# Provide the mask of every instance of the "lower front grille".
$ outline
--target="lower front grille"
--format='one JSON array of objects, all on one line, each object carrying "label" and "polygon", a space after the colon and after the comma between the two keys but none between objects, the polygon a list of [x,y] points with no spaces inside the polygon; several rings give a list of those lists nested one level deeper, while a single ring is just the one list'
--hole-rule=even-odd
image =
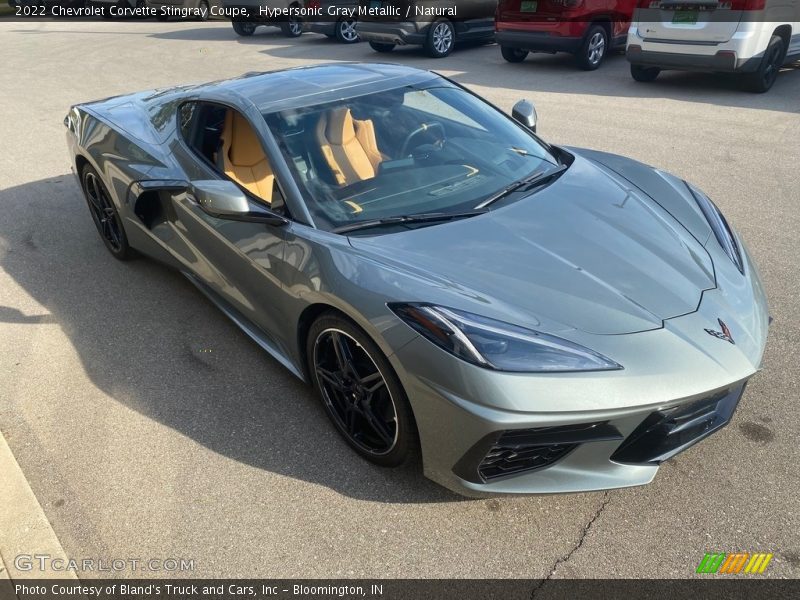
[{"label": "lower front grille", "polygon": [[622,436],[617,429],[606,422],[596,422],[583,424],[501,431],[489,434],[472,447],[456,465],[453,470],[456,475],[468,481],[482,483],[500,478],[529,472],[545,468],[560,460],[583,443],[597,441],[620,440]]},{"label": "lower front grille", "polygon": [[745,382],[727,390],[724,390],[706,398],[668,409],[653,412],[629,435],[611,457],[612,461],[629,464],[658,464],[672,457],[725,426],[730,420],[744,391]]},{"label": "lower front grille", "polygon": [[557,461],[576,448],[578,444],[556,444],[536,446],[517,446],[501,438],[496,445],[492,447],[478,467],[479,474],[485,481],[515,473],[543,468]]}]

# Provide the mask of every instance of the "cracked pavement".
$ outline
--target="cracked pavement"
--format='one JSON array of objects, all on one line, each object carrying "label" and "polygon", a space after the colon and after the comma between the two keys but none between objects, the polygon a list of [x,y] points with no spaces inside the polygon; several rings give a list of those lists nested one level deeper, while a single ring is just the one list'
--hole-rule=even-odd
[{"label": "cracked pavement", "polygon": [[[551,577],[691,577],[705,551],[774,551],[767,577],[800,577],[797,379],[800,299],[797,293],[798,230],[797,158],[800,154],[800,71],[788,68],[769,95],[741,93],[730,78],[668,72],[651,86],[633,83],[622,56],[614,56],[596,73],[576,71],[569,56],[534,55],[518,66],[504,63],[496,46],[463,49],[438,62],[413,49],[378,56],[365,44],[343,46],[311,33],[290,41],[273,28],[248,39],[237,39],[226,22],[0,22],[6,67],[0,73],[0,115],[5,152],[0,155],[0,427],[69,557],[194,558],[196,577],[511,577],[536,579],[534,596]],[[440,71],[506,109],[523,96],[536,102],[542,137],[567,145],[586,146],[631,156],[690,179],[710,194],[742,234],[760,267],[775,317],[763,371],[751,381],[731,426],[663,466],[652,485],[604,493],[478,500],[457,498],[410,470],[386,471],[362,462],[339,439],[308,390],[265,354],[178,275],[145,259],[121,265],[104,252],[68,167],[62,121],[69,104],[154,87],[231,77],[250,71],[342,60],[389,60]]]}]

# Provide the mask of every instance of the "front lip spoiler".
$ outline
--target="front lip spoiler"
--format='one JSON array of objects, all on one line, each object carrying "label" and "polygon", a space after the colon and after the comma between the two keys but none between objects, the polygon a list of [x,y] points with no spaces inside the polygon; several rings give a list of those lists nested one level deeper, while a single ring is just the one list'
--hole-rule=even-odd
[{"label": "front lip spoiler", "polygon": [[623,464],[650,465],[659,465],[723,428],[730,422],[746,387],[746,381],[706,398],[668,409],[654,411],[632,432],[611,456],[610,460]]}]

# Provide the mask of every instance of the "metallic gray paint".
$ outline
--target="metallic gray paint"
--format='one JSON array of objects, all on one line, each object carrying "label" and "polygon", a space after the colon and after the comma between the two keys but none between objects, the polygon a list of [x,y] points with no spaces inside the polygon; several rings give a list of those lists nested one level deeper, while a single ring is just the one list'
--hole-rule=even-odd
[{"label": "metallic gray paint", "polygon": [[[651,481],[658,467],[615,464],[608,459],[620,441],[587,443],[546,469],[484,484],[462,481],[451,469],[466,451],[487,433],[499,430],[608,420],[626,436],[653,410],[690,401],[751,377],[760,367],[767,335],[768,310],[757,271],[740,239],[746,271],[743,277],[721,249],[683,181],[630,159],[591,150],[568,149],[577,156],[573,165],[556,183],[528,197],[470,219],[381,236],[347,237],[317,229],[260,113],[265,110],[428,80],[437,75],[404,67],[384,65],[334,65],[292,70],[208,84],[135,94],[74,106],[65,120],[70,157],[77,171],[86,162],[98,170],[112,194],[133,247],[183,272],[262,346],[297,376],[307,380],[302,334],[310,318],[327,308],[337,309],[363,329],[387,356],[409,396],[420,434],[426,475],[462,494],[567,492],[639,485]],[[293,220],[283,227],[218,219],[207,215],[181,191],[181,181],[220,179],[215,172],[192,154],[175,130],[179,104],[195,98],[231,105],[248,117],[262,139]],[[432,302],[554,334],[595,350],[624,366],[621,371],[562,374],[499,373],[468,364],[422,338],[387,308],[387,302]],[[133,211],[141,193],[155,194],[171,208],[172,217],[149,228]],[[731,328],[735,346],[703,332],[720,318]]]}]

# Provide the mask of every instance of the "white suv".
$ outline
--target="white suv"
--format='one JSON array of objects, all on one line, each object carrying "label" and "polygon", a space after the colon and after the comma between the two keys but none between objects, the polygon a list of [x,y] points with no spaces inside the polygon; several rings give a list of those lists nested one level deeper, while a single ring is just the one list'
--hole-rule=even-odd
[{"label": "white suv", "polygon": [[655,80],[661,70],[685,70],[741,73],[747,88],[756,92],[765,92],[772,87],[783,63],[800,58],[800,0],[640,0],[629,31],[626,52],[633,78],[638,81],[649,82]]}]

